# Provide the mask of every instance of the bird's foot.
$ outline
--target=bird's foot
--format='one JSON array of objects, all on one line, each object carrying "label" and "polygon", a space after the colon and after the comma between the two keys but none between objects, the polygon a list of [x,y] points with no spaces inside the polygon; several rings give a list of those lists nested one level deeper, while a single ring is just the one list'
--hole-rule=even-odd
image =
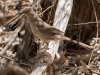
[{"label": "bird's foot", "polygon": [[43,47],[43,48],[38,49],[41,51],[45,51],[51,48],[47,48]]}]

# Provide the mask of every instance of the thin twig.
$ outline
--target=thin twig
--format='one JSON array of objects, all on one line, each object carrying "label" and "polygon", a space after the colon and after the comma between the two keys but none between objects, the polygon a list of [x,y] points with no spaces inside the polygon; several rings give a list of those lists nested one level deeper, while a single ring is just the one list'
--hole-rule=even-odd
[{"label": "thin twig", "polygon": [[89,62],[88,61],[88,65],[89,67],[93,54],[94,50],[93,50],[90,55]]},{"label": "thin twig", "polygon": [[11,58],[3,55],[0,56],[1,57],[8,59],[12,61],[13,61],[15,60]]},{"label": "thin twig", "polygon": [[90,72],[94,73],[98,75],[100,75],[100,73],[93,70],[89,68],[88,67],[89,71],[92,71]]},{"label": "thin twig", "polygon": [[99,2],[100,4],[100,0],[96,0]]},{"label": "thin twig", "polygon": [[54,6],[56,2],[56,0],[55,0],[51,6],[50,6],[41,13],[37,15],[42,15],[43,14],[48,10],[53,7],[54,7]]},{"label": "thin twig", "polygon": [[34,6],[41,0],[38,0],[36,3],[32,4],[32,8],[34,8]]},{"label": "thin twig", "polygon": [[70,25],[82,25],[89,24],[100,23],[100,21],[98,22],[88,22],[84,23],[72,24],[67,24]]},{"label": "thin twig", "polygon": [[97,44],[98,36],[98,20],[96,12],[94,5],[93,0],[90,1],[92,1],[92,5],[94,12],[97,24],[97,38],[96,42]]},{"label": "thin twig", "polygon": [[[93,9],[94,11],[95,16],[97,24],[97,38],[96,42],[97,44],[98,36],[98,21],[96,11],[94,5],[93,0],[91,0]],[[92,51],[89,61],[88,65],[90,65],[90,62],[92,58],[93,54],[94,51]]]}]

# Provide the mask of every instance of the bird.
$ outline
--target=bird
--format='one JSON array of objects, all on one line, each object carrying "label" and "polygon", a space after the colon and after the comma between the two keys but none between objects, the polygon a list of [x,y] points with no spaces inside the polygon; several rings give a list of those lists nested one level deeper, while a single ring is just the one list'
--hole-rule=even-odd
[{"label": "bird", "polygon": [[45,22],[40,18],[38,16],[34,11],[32,8],[33,7],[26,7],[22,9],[19,13],[24,14],[27,18],[28,21],[33,34],[37,37],[42,40],[42,42],[47,44],[47,46],[49,42],[52,41],[64,40],[74,43],[74,44],[78,44],[78,45],[83,47],[87,49],[88,50],[93,50],[93,47],[85,44],[81,42],[75,41],[77,40],[72,40],[72,39],[65,36],[64,37],[64,32],[63,32],[60,30],[52,26],[51,26]]}]

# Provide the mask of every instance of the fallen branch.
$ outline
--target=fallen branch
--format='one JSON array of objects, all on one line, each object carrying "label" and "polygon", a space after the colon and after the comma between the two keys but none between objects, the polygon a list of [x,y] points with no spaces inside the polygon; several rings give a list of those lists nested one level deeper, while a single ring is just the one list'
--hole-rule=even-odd
[{"label": "fallen branch", "polygon": [[16,15],[11,19],[4,24],[3,27],[8,25],[15,20],[23,14],[18,14]]},{"label": "fallen branch", "polygon": [[[10,40],[0,53],[0,56],[4,54],[5,54],[5,53],[9,48],[15,40],[17,37],[19,32],[20,32],[24,25],[24,21],[21,22],[23,23],[19,26],[18,30],[17,28],[15,32],[13,36],[12,34],[12,37],[8,40]],[[12,40],[11,41],[11,39],[12,39]]]},{"label": "fallen branch", "polygon": [[81,42],[74,40],[70,39],[72,38],[65,37],[65,41],[66,40],[69,42],[71,42],[78,45],[87,49],[88,50],[93,50],[94,47],[92,46],[90,46]]}]

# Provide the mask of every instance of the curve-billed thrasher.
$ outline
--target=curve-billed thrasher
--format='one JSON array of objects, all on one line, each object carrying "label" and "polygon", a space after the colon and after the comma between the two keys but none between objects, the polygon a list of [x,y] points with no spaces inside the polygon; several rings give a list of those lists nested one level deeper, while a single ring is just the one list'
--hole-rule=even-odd
[{"label": "curve-billed thrasher", "polygon": [[72,42],[81,46],[88,49],[92,49],[94,48],[81,42],[76,41],[69,38],[65,36],[64,35],[62,31],[58,30],[59,29],[52,27],[54,26],[51,26],[38,17],[36,13],[35,15],[35,13],[31,7],[24,7],[26,8],[22,9],[20,13],[24,13],[27,17],[29,23],[32,31],[35,36],[42,40],[42,42],[47,43],[51,41],[64,40],[68,40],[66,41]]}]

